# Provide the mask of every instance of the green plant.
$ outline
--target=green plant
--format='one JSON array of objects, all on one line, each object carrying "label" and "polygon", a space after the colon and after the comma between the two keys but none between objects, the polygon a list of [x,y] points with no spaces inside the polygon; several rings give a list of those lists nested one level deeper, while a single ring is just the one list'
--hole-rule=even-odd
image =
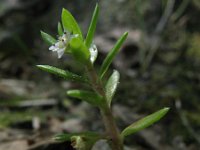
[{"label": "green plant", "polygon": [[63,141],[67,140],[71,141],[74,148],[78,150],[90,150],[92,147],[98,140],[103,139],[107,140],[110,146],[114,150],[123,150],[123,142],[125,137],[129,135],[139,131],[151,125],[160,119],[168,112],[169,108],[165,108],[158,111],[132,124],[126,128],[120,133],[119,130],[114,119],[111,109],[111,103],[119,82],[120,75],[118,71],[114,70],[112,74],[109,78],[105,86],[102,81],[105,77],[110,65],[126,39],[128,35],[127,31],[122,35],[114,46],[110,51],[104,61],[98,73],[95,71],[94,65],[98,52],[96,47],[93,43],[93,39],[95,32],[99,10],[98,3],[95,8],[86,38],[83,37],[81,30],[73,16],[65,9],[63,9],[61,18],[62,24],[58,22],[58,32],[59,36],[58,41],[51,36],[44,32],[40,32],[44,40],[51,45],[49,50],[58,52],[58,59],[65,53],[73,56],[74,60],[80,62],[83,66],[87,73],[86,77],[84,76],[75,74],[68,71],[47,65],[38,65],[37,67],[43,70],[61,77],[68,80],[77,82],[89,85],[92,89],[89,91],[76,89],[74,90],[69,90],[67,93],[68,96],[82,100],[87,102],[93,106],[98,107],[101,113],[106,130],[106,134],[102,134],[93,132],[73,133],[69,134],[60,134],[54,137],[56,140]]}]

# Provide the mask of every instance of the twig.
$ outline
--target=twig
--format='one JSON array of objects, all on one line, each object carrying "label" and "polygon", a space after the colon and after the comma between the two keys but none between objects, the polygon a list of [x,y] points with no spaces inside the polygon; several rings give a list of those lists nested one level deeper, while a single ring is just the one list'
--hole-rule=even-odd
[{"label": "twig", "polygon": [[160,34],[163,30],[167,23],[173,11],[174,6],[175,2],[175,0],[168,0],[166,8],[158,24],[157,25],[155,30],[155,34]]},{"label": "twig", "polygon": [[174,6],[175,2],[175,0],[168,0],[168,2],[165,10],[164,13],[156,27],[153,38],[153,42],[152,42],[150,50],[149,49],[149,54],[148,54],[146,59],[145,68],[147,68],[151,62],[154,56],[160,45],[161,39],[160,35],[163,31],[173,11]]},{"label": "twig", "polygon": [[179,7],[172,16],[171,19],[173,22],[180,18],[180,17],[183,13],[191,1],[189,0],[183,0]]}]

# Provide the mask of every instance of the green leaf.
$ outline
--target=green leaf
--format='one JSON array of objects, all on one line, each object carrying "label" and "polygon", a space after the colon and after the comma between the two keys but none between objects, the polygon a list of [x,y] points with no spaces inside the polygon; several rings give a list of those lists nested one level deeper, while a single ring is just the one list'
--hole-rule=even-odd
[{"label": "green leaf", "polygon": [[102,97],[99,95],[93,92],[82,90],[69,90],[68,92],[67,90],[67,95],[71,96],[71,97],[79,99],[85,101],[94,106],[101,106],[102,101]]},{"label": "green leaf", "polygon": [[41,30],[41,35],[44,41],[48,43],[50,45],[52,45],[56,43],[56,39],[54,38],[50,35],[42,31]]},{"label": "green leaf", "polygon": [[80,82],[86,83],[89,81],[83,77],[76,74],[72,73],[68,71],[63,70],[52,66],[46,65],[37,65],[38,68],[44,71],[48,72],[52,74],[54,74],[63,78],[67,80],[75,81]]},{"label": "green leaf", "polygon": [[69,11],[63,8],[62,13],[61,19],[62,19],[63,28],[67,31],[74,33],[72,34],[77,34],[79,35],[81,39],[83,39],[82,34],[82,33],[78,24],[72,15]]},{"label": "green leaf", "polygon": [[60,142],[69,141],[70,141],[72,136],[80,136],[95,137],[99,137],[103,138],[104,137],[98,134],[99,133],[91,132],[84,132],[80,133],[70,133],[66,134],[68,133],[63,133],[55,135],[53,138],[55,140]]},{"label": "green leaf", "polygon": [[73,54],[74,58],[80,62],[85,64],[89,62],[90,54],[90,52],[88,48],[86,47],[84,43],[79,37],[74,37],[76,38],[72,38],[70,42],[70,46],[72,54]]},{"label": "green leaf", "polygon": [[98,18],[99,12],[99,7],[97,3],[95,9],[96,10],[94,10],[92,18],[88,31],[86,38],[85,43],[88,48],[90,48],[91,45],[93,40],[94,35],[96,28],[96,26]]},{"label": "green leaf", "polygon": [[97,134],[99,133],[91,132],[83,132],[85,133],[80,133],[64,134],[59,134],[54,137],[54,140],[61,142],[67,141],[71,141],[71,145],[72,145],[74,149],[79,150],[91,150],[93,146],[98,140],[106,138],[104,136]]},{"label": "green leaf", "polygon": [[62,36],[63,32],[62,26],[60,22],[58,22],[58,33],[61,37]]},{"label": "green leaf", "polygon": [[128,35],[128,32],[125,32],[117,42],[110,52],[109,52],[107,56],[103,62],[103,63],[100,69],[100,78],[103,78],[104,75],[108,69],[114,58],[119,51],[120,48],[126,39]]},{"label": "green leaf", "polygon": [[158,121],[163,117],[165,116],[165,115],[169,110],[169,108],[164,108],[160,110],[150,115],[149,115],[142,119],[134,123],[126,128],[122,131],[121,135],[123,138],[131,134],[133,134],[137,132],[142,130],[142,129],[146,128],[151,125]]},{"label": "green leaf", "polygon": [[119,83],[120,74],[119,73],[117,70],[114,70],[114,71],[110,77],[106,85],[105,89],[107,102],[110,107],[112,100],[112,99],[116,91],[118,83]]},{"label": "green leaf", "polygon": [[62,133],[64,134],[58,134],[53,137],[54,140],[57,141],[62,142],[66,141],[70,141],[72,136],[76,135],[80,135],[78,134],[72,134],[74,133],[70,134],[66,134]]}]

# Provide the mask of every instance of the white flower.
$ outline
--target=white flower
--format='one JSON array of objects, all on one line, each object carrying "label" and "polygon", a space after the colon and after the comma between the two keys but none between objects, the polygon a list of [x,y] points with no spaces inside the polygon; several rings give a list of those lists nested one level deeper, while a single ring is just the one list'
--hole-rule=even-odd
[{"label": "white flower", "polygon": [[93,64],[94,63],[97,57],[98,53],[98,51],[96,45],[93,43],[92,43],[89,49],[90,53],[90,60]]},{"label": "white flower", "polygon": [[58,55],[58,58],[61,58],[67,48],[69,44],[69,41],[72,40],[70,39],[74,37],[74,35],[72,35],[68,32],[65,31],[62,36],[60,36],[58,37],[58,41],[56,43],[49,47],[49,50],[54,51],[52,52],[56,51]]}]

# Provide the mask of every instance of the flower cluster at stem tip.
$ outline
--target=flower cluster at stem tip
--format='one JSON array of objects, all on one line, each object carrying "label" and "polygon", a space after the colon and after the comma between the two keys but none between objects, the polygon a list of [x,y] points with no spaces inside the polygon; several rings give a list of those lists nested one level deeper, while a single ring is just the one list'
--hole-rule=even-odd
[{"label": "flower cluster at stem tip", "polygon": [[57,52],[58,56],[58,58],[61,58],[65,52],[66,50],[66,53],[69,48],[69,43],[72,38],[77,37],[78,37],[78,34],[76,34],[74,35],[67,31],[64,31],[63,35],[62,36],[58,36],[58,38],[57,42],[49,47],[49,50],[55,52]]}]

